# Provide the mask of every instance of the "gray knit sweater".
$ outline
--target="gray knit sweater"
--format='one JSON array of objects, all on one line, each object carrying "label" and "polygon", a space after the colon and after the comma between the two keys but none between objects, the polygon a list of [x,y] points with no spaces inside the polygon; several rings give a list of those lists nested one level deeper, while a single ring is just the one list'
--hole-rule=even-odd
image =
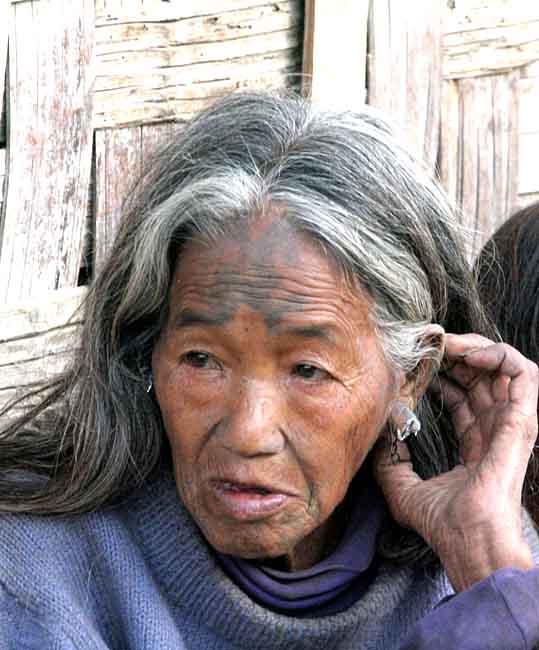
[{"label": "gray knit sweater", "polygon": [[397,650],[409,629],[452,590],[443,573],[431,580],[412,570],[383,566],[365,596],[345,613],[316,619],[300,619],[274,613],[254,603],[223,573],[192,520],[179,501],[173,480],[167,476],[139,491],[118,506],[83,516],[58,519],[8,515],[0,518],[0,649],[111,650],[252,649]]}]

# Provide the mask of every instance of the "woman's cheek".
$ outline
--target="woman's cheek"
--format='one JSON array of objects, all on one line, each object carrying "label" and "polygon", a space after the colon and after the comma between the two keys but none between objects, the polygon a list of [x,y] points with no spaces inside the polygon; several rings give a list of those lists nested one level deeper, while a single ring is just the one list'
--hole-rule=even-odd
[{"label": "woman's cheek", "polygon": [[226,391],[227,377],[223,371],[205,370],[190,367],[184,364],[179,364],[170,374],[170,385],[175,394],[175,399],[180,402],[186,408],[196,408],[205,407],[210,404],[216,399],[223,396]]},{"label": "woman's cheek", "polygon": [[326,412],[328,407],[333,408],[334,405],[338,405],[342,400],[337,382],[333,381],[309,381],[298,377],[292,376],[286,378],[284,382],[288,400],[288,402],[300,410],[312,412],[313,414]]},{"label": "woman's cheek", "polygon": [[156,395],[160,408],[167,436],[173,449],[179,450],[185,446],[193,444],[207,432],[219,418],[222,408],[225,392],[222,381],[218,378],[210,381],[209,377],[201,378],[198,373],[176,366],[168,372],[163,373],[156,383]]}]

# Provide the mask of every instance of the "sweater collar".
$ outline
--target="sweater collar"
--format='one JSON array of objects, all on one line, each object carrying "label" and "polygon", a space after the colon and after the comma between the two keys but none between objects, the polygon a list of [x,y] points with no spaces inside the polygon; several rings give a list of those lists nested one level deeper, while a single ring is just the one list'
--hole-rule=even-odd
[{"label": "sweater collar", "polygon": [[374,572],[373,560],[375,556],[377,540],[385,511],[383,499],[377,486],[370,476],[362,477],[358,476],[351,486],[347,500],[348,522],[342,539],[332,554],[319,563],[306,570],[291,572],[278,570],[260,563],[217,553],[217,557],[225,572],[238,586],[256,602],[273,610],[297,616],[327,615],[338,613],[360,598],[370,583]]},{"label": "sweater collar", "polygon": [[314,648],[335,648],[345,639],[354,637],[354,647],[372,647],[372,639],[377,638],[386,647],[393,647],[388,638],[399,639],[404,627],[419,618],[450,592],[444,576],[422,578],[411,568],[398,568],[383,564],[375,570],[375,575],[361,598],[336,616],[290,616],[259,604],[234,583],[223,570],[179,498],[172,474],[168,471],[162,471],[139,491],[131,495],[120,511],[136,540],[140,560],[148,567],[171,609],[189,617],[193,625],[211,628],[234,647],[270,647],[274,650],[306,650]]}]

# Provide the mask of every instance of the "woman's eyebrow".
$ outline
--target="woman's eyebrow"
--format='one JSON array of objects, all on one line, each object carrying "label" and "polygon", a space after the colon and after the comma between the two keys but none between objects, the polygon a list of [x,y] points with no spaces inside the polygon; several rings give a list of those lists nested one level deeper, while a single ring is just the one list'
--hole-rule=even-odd
[{"label": "woman's eyebrow", "polygon": [[[287,324],[282,321],[280,317],[274,317],[266,319],[266,324],[272,333],[288,335],[312,339],[320,339],[335,345],[337,342],[334,331],[334,327],[330,324],[294,325]],[[190,308],[183,308],[177,315],[173,322],[175,329],[181,329],[199,325],[219,326],[223,325],[232,318],[231,314],[224,311],[215,315],[210,315],[196,311]]]},{"label": "woman's eyebrow", "polygon": [[287,334],[300,337],[314,339],[321,339],[335,345],[337,342],[333,327],[330,325],[319,324],[313,325],[302,325],[295,326],[282,323],[272,323],[271,328],[270,329],[280,334]]},{"label": "woman's eyebrow", "polygon": [[231,317],[229,313],[222,312],[215,315],[211,315],[201,313],[188,308],[183,308],[177,315],[174,320],[174,328],[179,329],[200,325],[205,325],[220,326],[227,322]]}]

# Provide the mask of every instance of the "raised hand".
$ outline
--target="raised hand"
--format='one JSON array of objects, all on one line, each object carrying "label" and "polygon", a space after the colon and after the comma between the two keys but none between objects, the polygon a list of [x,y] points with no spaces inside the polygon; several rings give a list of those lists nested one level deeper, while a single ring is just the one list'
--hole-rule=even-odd
[{"label": "raised hand", "polygon": [[462,590],[500,568],[509,567],[527,569],[533,565],[530,551],[522,535],[521,511],[521,492],[528,462],[537,434],[538,367],[510,346],[493,342],[478,335],[448,335],[446,339],[446,369],[435,382],[445,403],[451,412],[455,429],[459,437],[461,463],[449,472],[425,481],[413,471],[406,445],[398,442],[401,462],[395,465],[390,460],[389,442],[382,443],[377,451],[375,464],[376,474],[394,518],[402,525],[415,529],[438,554],[455,589]]}]

